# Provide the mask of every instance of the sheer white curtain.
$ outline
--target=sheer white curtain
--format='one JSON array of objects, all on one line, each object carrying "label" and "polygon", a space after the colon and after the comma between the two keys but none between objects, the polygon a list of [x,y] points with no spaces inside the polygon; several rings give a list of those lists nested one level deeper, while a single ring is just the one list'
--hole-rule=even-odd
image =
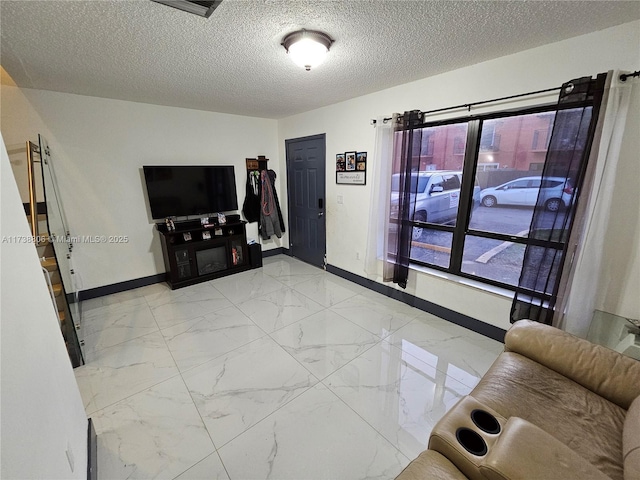
[{"label": "sheer white curtain", "polygon": [[370,279],[381,277],[383,281],[393,281],[393,263],[388,262],[388,240],[389,214],[393,152],[394,128],[397,122],[398,114],[394,114],[390,120],[382,117],[376,119],[375,127],[376,135],[373,158],[369,165],[371,176],[371,194],[369,206],[369,215],[367,243],[365,258],[365,271]]},{"label": "sheer white curtain", "polygon": [[578,234],[584,240],[573,255],[573,262],[567,266],[570,270],[567,290],[558,311],[561,315],[555,325],[581,337],[586,337],[592,320],[600,290],[607,287],[607,279],[602,278],[603,255],[610,218],[613,214],[612,203],[616,174],[622,141],[633,88],[639,88],[635,81],[620,82],[618,71],[612,76],[593,176],[593,180],[583,224]]}]

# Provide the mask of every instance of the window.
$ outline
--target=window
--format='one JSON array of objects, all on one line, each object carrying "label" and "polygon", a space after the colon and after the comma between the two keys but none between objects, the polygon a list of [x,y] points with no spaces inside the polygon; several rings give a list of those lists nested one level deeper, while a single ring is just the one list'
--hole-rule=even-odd
[{"label": "window", "polygon": [[[412,241],[411,256],[425,264],[436,265],[441,268],[448,268],[453,235],[448,231],[434,230],[434,228],[448,228],[456,223],[462,181],[465,143],[456,144],[456,139],[465,139],[467,135],[467,125],[463,123],[455,123],[450,125],[434,126],[422,128],[414,138],[428,138],[432,145],[432,155],[425,161],[422,149],[420,159],[412,158],[412,170],[410,207],[414,214],[412,219],[414,226],[411,233]],[[398,210],[398,195],[401,170],[398,156],[395,157],[393,167],[390,210],[393,219]],[[397,236],[397,221],[391,219],[390,232],[392,237]],[[396,238],[390,238],[390,245],[395,245]]]},{"label": "window", "polygon": [[[427,165],[424,160],[425,148],[412,174],[418,176],[417,191],[411,193],[411,209],[414,213],[409,224],[413,226],[410,256],[411,263],[427,266],[514,290],[519,281],[526,245],[541,243],[529,231],[534,210],[549,212],[549,222],[558,222],[556,214],[565,210],[573,200],[573,185],[576,179],[559,176],[541,180],[551,130],[556,114],[556,106],[520,111],[471,119],[455,120],[445,124],[424,125],[419,133],[422,139],[428,138],[430,158]],[[570,126],[565,132],[568,144],[577,131]],[[398,192],[398,170],[394,170],[393,190]],[[572,115],[572,110],[566,109],[562,115]]]},{"label": "window", "polygon": [[424,156],[433,156],[434,148],[434,141],[428,137],[424,137],[423,140],[422,151]]},{"label": "window", "polygon": [[460,177],[456,175],[445,175],[443,178],[443,191],[458,190],[460,189],[461,185],[460,181]]},{"label": "window", "polygon": [[455,137],[454,140],[454,149],[453,153],[456,155],[464,155],[465,147],[466,146],[465,139],[461,137]]},{"label": "window", "polygon": [[494,151],[499,150],[500,144],[501,135],[496,133],[496,126],[495,122],[487,122],[482,132],[480,142],[480,151]]}]

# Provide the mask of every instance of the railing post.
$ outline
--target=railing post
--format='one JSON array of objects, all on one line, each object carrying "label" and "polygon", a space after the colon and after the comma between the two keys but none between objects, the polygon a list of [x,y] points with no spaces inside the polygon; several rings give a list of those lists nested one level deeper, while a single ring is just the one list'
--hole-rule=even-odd
[{"label": "railing post", "polygon": [[31,228],[35,244],[39,243],[38,222],[35,179],[34,170],[34,165],[33,152],[37,147],[31,142],[27,140],[27,161],[29,189],[30,212],[31,218]]}]

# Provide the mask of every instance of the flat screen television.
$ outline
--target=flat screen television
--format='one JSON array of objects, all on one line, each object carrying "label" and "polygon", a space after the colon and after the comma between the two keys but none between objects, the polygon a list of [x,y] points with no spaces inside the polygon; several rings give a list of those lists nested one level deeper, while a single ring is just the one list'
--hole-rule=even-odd
[{"label": "flat screen television", "polygon": [[152,218],[157,219],[233,211],[238,209],[234,167],[230,166],[144,166],[143,168]]}]

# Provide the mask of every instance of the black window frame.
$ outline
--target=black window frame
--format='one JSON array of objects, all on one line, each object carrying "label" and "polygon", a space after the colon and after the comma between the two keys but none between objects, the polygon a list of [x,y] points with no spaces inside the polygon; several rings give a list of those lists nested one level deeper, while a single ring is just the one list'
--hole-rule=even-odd
[{"label": "black window frame", "polygon": [[452,233],[452,241],[449,268],[410,258],[410,264],[425,267],[516,292],[517,286],[461,271],[466,236],[478,237],[521,244],[525,246],[530,245],[555,249],[562,252],[564,247],[564,243],[551,241],[542,241],[534,238],[524,237],[494,232],[470,229],[469,225],[473,208],[473,194],[476,178],[479,156],[481,152],[481,135],[483,122],[489,120],[534,114],[555,113],[559,111],[589,106],[593,104],[590,100],[561,104],[549,104],[495,112],[469,117],[459,117],[446,120],[427,122],[417,125],[416,129],[459,124],[467,124],[467,130],[466,145],[462,169],[462,184],[460,190],[460,200],[455,225],[439,224],[410,220],[411,225],[434,231],[444,231]]}]

